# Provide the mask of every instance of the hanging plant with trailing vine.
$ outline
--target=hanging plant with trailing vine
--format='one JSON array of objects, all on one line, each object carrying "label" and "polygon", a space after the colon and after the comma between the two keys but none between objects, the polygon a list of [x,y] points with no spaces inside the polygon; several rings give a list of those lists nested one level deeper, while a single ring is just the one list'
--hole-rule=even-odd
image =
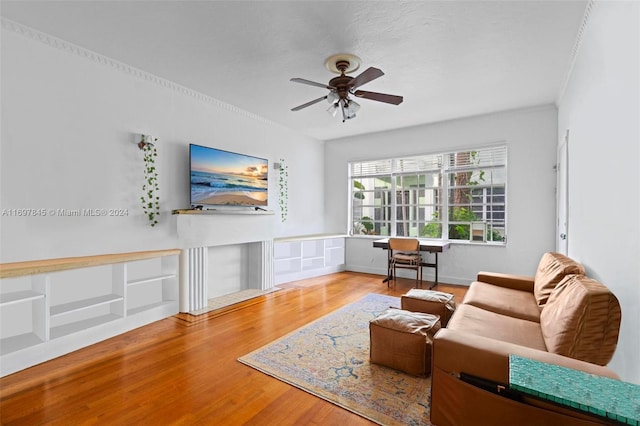
[{"label": "hanging plant with trailing vine", "polygon": [[152,138],[142,134],[142,139],[138,145],[143,152],[144,156],[144,182],[142,188],[143,194],[140,199],[142,204],[143,210],[148,219],[149,225],[153,227],[158,223],[158,219],[160,215],[160,203],[158,177],[157,169],[155,162],[158,155],[156,147],[154,143],[158,139],[149,140]]},{"label": "hanging plant with trailing vine", "polygon": [[279,178],[279,202],[281,218],[282,223],[286,221],[288,212],[288,166],[285,164],[284,159],[280,159]]}]

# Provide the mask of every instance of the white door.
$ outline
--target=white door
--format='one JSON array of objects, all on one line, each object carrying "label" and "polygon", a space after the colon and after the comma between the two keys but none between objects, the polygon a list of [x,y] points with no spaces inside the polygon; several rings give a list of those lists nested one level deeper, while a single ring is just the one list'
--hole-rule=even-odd
[{"label": "white door", "polygon": [[556,192],[557,202],[557,221],[556,244],[556,251],[566,255],[568,254],[568,150],[569,130],[567,130],[564,138],[559,145],[557,155],[557,188]]}]

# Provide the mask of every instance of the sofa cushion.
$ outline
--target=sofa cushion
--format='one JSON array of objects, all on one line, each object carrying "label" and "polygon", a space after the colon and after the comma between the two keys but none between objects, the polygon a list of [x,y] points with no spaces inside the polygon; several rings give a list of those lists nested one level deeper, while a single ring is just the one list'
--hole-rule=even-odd
[{"label": "sofa cushion", "polygon": [[494,285],[482,282],[473,282],[465,295],[463,303],[475,306],[479,308],[504,315],[536,322],[539,322],[540,310],[533,295],[533,293]]},{"label": "sofa cushion", "polygon": [[460,304],[454,313],[447,326],[447,329],[473,334],[515,344],[546,351],[545,343],[540,328],[540,324],[536,322],[508,316],[482,309],[472,305],[464,304]]},{"label": "sofa cushion", "polygon": [[551,292],[556,286],[566,275],[573,274],[585,274],[584,268],[579,263],[564,255],[559,253],[548,252],[543,255],[539,263],[534,279],[534,292],[535,298],[540,309],[542,309],[547,302]]},{"label": "sofa cushion", "polygon": [[616,348],[621,318],[621,310],[617,298],[602,284],[583,275],[569,275],[563,279],[553,291],[541,314],[540,323],[545,343],[549,351],[562,355],[605,366],[610,360]]}]

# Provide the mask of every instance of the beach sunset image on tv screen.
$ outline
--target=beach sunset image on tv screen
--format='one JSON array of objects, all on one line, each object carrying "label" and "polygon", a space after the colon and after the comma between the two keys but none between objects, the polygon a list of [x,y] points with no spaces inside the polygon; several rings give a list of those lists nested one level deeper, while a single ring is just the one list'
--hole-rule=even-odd
[{"label": "beach sunset image on tv screen", "polygon": [[190,169],[191,205],[197,205],[266,206],[268,201],[268,160],[232,152],[191,144],[190,149]]}]

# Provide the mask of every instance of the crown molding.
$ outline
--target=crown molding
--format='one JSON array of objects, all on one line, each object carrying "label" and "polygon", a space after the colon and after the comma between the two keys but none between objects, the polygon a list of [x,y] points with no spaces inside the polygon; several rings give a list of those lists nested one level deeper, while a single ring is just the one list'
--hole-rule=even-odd
[{"label": "crown molding", "polygon": [[579,30],[578,30],[574,44],[569,59],[569,64],[565,78],[558,95],[556,99],[556,104],[559,104],[563,97],[569,83],[582,42],[583,36],[588,24],[594,6],[597,0],[588,0]]},{"label": "crown molding", "polygon": [[281,125],[256,114],[247,111],[197,91],[129,65],[45,33],[8,19],[1,17],[1,28],[6,30],[41,43],[48,46],[80,57],[142,80],[153,83],[163,88],[171,90],[203,102],[259,122],[280,127]]}]

